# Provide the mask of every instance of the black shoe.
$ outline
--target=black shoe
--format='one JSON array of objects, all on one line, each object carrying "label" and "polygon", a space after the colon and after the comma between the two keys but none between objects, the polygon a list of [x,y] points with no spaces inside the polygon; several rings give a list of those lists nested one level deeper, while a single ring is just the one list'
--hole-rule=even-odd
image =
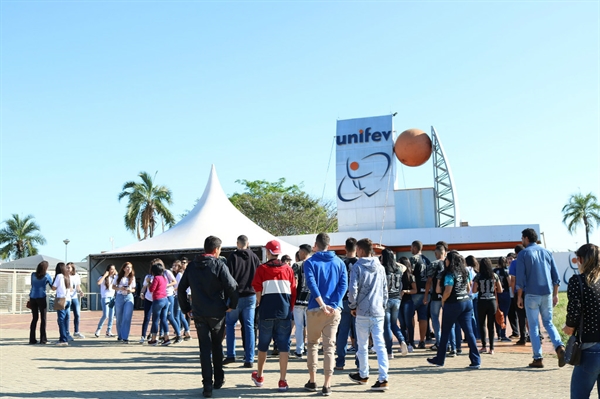
[{"label": "black shoe", "polygon": [[279,350],[273,349],[271,353],[272,356],[278,356],[279,354]]},{"label": "black shoe", "polygon": [[181,336],[176,336],[175,340],[174,341],[175,344],[182,342],[182,340],[183,340]]},{"label": "black shoe", "polygon": [[526,341],[521,339],[520,339],[513,345],[517,345],[522,346],[526,345]]},{"label": "black shoe", "polygon": [[352,373],[348,375],[350,380],[355,383],[363,385],[367,383],[368,382],[368,378],[365,378],[361,377],[359,373]]},{"label": "black shoe", "polygon": [[313,392],[315,392],[317,391],[317,387],[316,382],[312,382],[308,381],[304,386],[305,390]]},{"label": "black shoe", "polygon": [[246,368],[252,368],[253,366],[252,362],[244,362],[244,363],[243,367]]},{"label": "black shoe", "polygon": [[223,360],[223,365],[228,365],[226,364],[234,363],[236,361],[235,358],[232,357],[228,357]]},{"label": "black shoe", "polygon": [[531,340],[530,336],[527,336],[526,338],[526,342],[531,342]]},{"label": "black shoe", "polygon": [[556,352],[558,359],[558,365],[559,367],[563,367],[566,365],[565,354],[565,350],[564,346],[560,345],[556,350]]},{"label": "black shoe", "polygon": [[438,363],[435,359],[436,358],[428,358],[426,359],[429,364],[439,367],[443,367],[443,365]]},{"label": "black shoe", "polygon": [[204,390],[203,392],[203,396],[206,398],[211,398],[212,396],[212,390]]},{"label": "black shoe", "polygon": [[420,341],[418,345],[417,349],[425,349],[426,347],[425,348],[425,343],[424,341]]},{"label": "black shoe", "polygon": [[224,380],[219,381],[215,381],[214,385],[214,389],[219,389],[223,386],[225,382],[225,378],[222,379]]},{"label": "black shoe", "polygon": [[330,396],[331,394],[331,387],[327,387],[323,386],[322,391],[322,395],[325,396]]},{"label": "black shoe", "polygon": [[382,381],[384,382],[378,381],[371,387],[371,390],[376,391],[383,391],[388,389],[389,387],[389,385],[387,381]]}]

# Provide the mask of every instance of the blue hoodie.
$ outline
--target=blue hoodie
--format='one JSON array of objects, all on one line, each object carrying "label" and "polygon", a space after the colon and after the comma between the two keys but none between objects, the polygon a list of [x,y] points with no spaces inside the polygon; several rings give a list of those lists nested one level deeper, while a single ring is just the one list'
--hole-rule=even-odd
[{"label": "blue hoodie", "polygon": [[374,317],[384,317],[388,299],[388,295],[387,280],[385,270],[376,257],[365,257],[359,259],[354,265],[351,272],[348,296],[349,304],[350,309],[356,309],[357,316]]},{"label": "blue hoodie", "polygon": [[305,260],[303,265],[307,287],[311,293],[308,305],[308,310],[319,308],[320,307],[314,298],[321,297],[324,303],[336,309],[342,307],[342,300],[347,289],[348,285],[348,280],[345,263],[332,251],[315,252],[311,257]]}]

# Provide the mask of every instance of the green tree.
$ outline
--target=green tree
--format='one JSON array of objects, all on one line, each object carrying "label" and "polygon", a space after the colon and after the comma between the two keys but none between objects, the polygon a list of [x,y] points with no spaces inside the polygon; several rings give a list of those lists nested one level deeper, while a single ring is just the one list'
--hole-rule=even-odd
[{"label": "green tree", "polygon": [[337,212],[332,202],[326,202],[313,198],[306,193],[297,185],[285,186],[285,179],[281,178],[274,183],[263,180],[250,181],[246,180],[239,180],[235,182],[244,185],[244,193],[234,193],[229,199],[237,209],[262,228],[276,236],[295,235],[337,231]]},{"label": "green tree", "polygon": [[45,238],[39,233],[40,229],[32,215],[28,215],[22,218],[17,214],[12,214],[11,218],[4,221],[6,226],[0,230],[0,245],[4,245],[0,250],[0,257],[7,259],[13,258],[18,259],[38,254],[38,249],[34,246],[47,244]]},{"label": "green tree", "polygon": [[160,185],[155,185],[156,172],[153,178],[146,172],[140,172],[138,176],[141,178],[141,182],[129,181],[124,184],[121,192],[118,197],[119,201],[124,197],[128,197],[127,211],[124,217],[125,227],[136,235],[139,241],[149,237],[153,237],[158,218],[161,218],[162,228],[164,232],[165,223],[168,227],[172,227],[175,223],[175,219],[167,205],[172,205],[172,193],[167,187]]},{"label": "green tree", "polygon": [[594,225],[598,226],[600,223],[600,206],[598,203],[597,197],[591,193],[584,195],[580,193],[571,195],[568,203],[562,208],[563,218],[563,222],[571,234],[573,234],[577,231],[577,227],[581,224],[583,224],[586,232],[586,243],[589,243],[589,234],[593,231]]}]

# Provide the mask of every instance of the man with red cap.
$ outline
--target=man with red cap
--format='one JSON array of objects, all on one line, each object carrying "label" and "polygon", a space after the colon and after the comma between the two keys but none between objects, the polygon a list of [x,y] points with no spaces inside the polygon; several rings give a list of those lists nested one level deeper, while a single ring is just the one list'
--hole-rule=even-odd
[{"label": "man with red cap", "polygon": [[286,381],[286,377],[290,346],[291,322],[296,293],[296,287],[294,273],[290,266],[278,259],[281,249],[280,242],[273,240],[266,243],[267,262],[259,266],[255,273],[252,285],[256,293],[256,304],[260,306],[259,319],[258,360],[257,371],[253,372],[251,377],[256,386],[261,387],[264,382],[263,372],[268,350],[271,340],[276,342],[280,351],[279,355],[280,375],[278,390],[283,393],[289,389]]}]

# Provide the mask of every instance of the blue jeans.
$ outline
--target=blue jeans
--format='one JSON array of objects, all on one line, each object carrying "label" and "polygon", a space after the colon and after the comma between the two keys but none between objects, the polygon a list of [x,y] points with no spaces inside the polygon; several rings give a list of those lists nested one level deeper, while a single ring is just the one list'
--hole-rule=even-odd
[{"label": "blue jeans", "polygon": [[101,318],[99,321],[97,329],[99,333],[106,319],[108,318],[107,334],[111,333],[113,324],[114,314],[114,308],[115,307],[111,308],[107,305],[111,302],[111,297],[105,297],[101,299],[101,304],[103,313]]},{"label": "blue jeans", "polygon": [[167,320],[167,315],[169,308],[169,301],[167,297],[159,299],[153,300],[152,305],[152,321],[151,334],[157,334],[159,329],[159,320],[160,322],[161,329],[167,336],[169,332]]},{"label": "blue jeans", "polygon": [[131,293],[127,295],[116,294],[115,306],[117,334],[119,339],[124,340],[128,340],[129,336],[134,305],[133,295]]},{"label": "blue jeans", "polygon": [[412,294],[412,298],[414,306],[414,309],[417,313],[417,320],[419,321],[423,320],[427,320],[427,313],[428,305],[423,302],[424,298],[424,294],[420,293],[416,294]]},{"label": "blue jeans", "polygon": [[571,394],[571,399],[586,399],[590,397],[590,395],[595,383],[597,387],[599,397],[600,399],[600,342],[595,345],[582,351],[580,364],[574,367],[571,380],[571,386],[570,390]]},{"label": "blue jeans", "polygon": [[153,302],[148,300],[144,297],[144,318],[143,320],[141,333],[142,337],[146,337],[147,333],[147,328],[149,324],[151,318],[152,312],[152,304]]},{"label": "blue jeans", "polygon": [[57,322],[59,329],[59,342],[68,342],[69,335],[68,331],[70,320],[70,303],[68,300],[65,304],[65,310],[57,310]]},{"label": "blue jeans", "polygon": [[412,299],[402,299],[400,307],[399,316],[402,334],[405,338],[408,345],[414,346],[414,327],[413,322],[414,308],[414,304]]},{"label": "blue jeans", "polygon": [[[176,300],[175,296],[173,295],[167,297],[168,303],[167,321],[173,326],[176,336],[180,336],[180,329],[179,320],[175,318],[174,312],[174,308]],[[169,331],[165,330],[164,330],[166,334]]]},{"label": "blue jeans", "polygon": [[[511,300],[509,291],[504,291],[498,294],[498,308],[503,312],[504,316],[505,324],[507,325],[509,324],[508,317],[508,313],[510,308]],[[497,333],[500,338],[506,338],[506,329],[501,329],[499,324],[495,323]]]},{"label": "blue jeans", "polygon": [[[449,339],[449,345],[451,350],[457,350],[455,351],[461,350],[462,340],[462,334],[461,330],[460,325],[459,323],[455,323],[453,328],[451,329]],[[472,327],[472,331],[474,332],[476,328]]]},{"label": "blue jeans", "polygon": [[295,353],[299,355],[303,354],[305,348],[304,339],[305,341],[304,332],[307,324],[306,319],[307,306],[301,305],[295,305],[293,311],[293,317],[295,325],[295,332],[296,348]]},{"label": "blue jeans", "polygon": [[451,332],[455,327],[455,323],[459,323],[462,329],[465,333],[467,342],[469,347],[469,357],[472,365],[481,365],[481,359],[477,347],[477,343],[472,329],[473,305],[471,300],[458,302],[446,303],[443,308],[442,317],[442,331],[439,345],[438,346],[437,354],[433,359],[436,364],[443,365],[445,361],[447,347]]},{"label": "blue jeans", "polygon": [[339,323],[336,341],[336,352],[337,356],[335,361],[336,363],[336,367],[345,367],[345,357],[347,353],[347,348],[348,338],[351,332],[351,330],[355,329],[355,318],[351,315],[348,300],[344,300],[341,315],[340,323]]},{"label": "blue jeans", "polygon": [[399,343],[404,342],[405,340],[399,327],[398,322],[398,317],[400,306],[400,299],[388,299],[385,315],[384,322],[384,337],[387,353],[392,354],[393,336],[397,338]]},{"label": "blue jeans", "polygon": [[526,314],[529,325],[530,337],[534,359],[543,359],[540,335],[539,320],[541,314],[543,324],[548,333],[549,337],[553,344],[555,349],[563,345],[559,334],[552,322],[553,310],[551,294],[545,295],[540,295],[526,294],[524,304],[526,310]]},{"label": "blue jeans", "polygon": [[441,300],[432,300],[430,303],[430,309],[431,321],[434,334],[435,338],[435,344],[438,345],[440,338],[440,326],[441,328],[440,322]]},{"label": "blue jeans", "polygon": [[473,302],[473,310],[474,308],[473,317],[473,324],[472,328],[474,332],[475,337],[480,340],[479,330],[478,325],[479,327],[478,312],[476,311],[478,308],[478,294],[474,294],[470,296]]},{"label": "blue jeans", "polygon": [[189,333],[190,329],[189,324],[183,313],[180,308],[177,296],[175,296],[174,299],[174,305],[173,307],[175,315],[174,314],[175,320],[179,322],[180,330],[183,329],[183,331]]},{"label": "blue jeans", "polygon": [[80,301],[77,295],[74,296],[76,297],[72,297],[71,300],[70,310],[73,312],[74,328],[74,333],[78,333],[79,331],[80,308]]},{"label": "blue jeans", "polygon": [[378,381],[387,381],[388,377],[389,363],[385,345],[385,341],[383,338],[384,316],[380,317],[374,317],[356,316],[356,328],[358,349],[357,352],[357,357],[359,364],[359,373],[362,378],[368,378],[369,374],[368,352],[369,334],[372,334],[373,344],[373,348],[377,354],[377,360],[379,371]]},{"label": "blue jeans", "polygon": [[280,352],[289,352],[290,347],[291,327],[291,319],[264,319],[259,321],[259,331],[258,350],[261,352],[267,352],[271,341],[274,340],[277,344]]},{"label": "blue jeans", "polygon": [[241,314],[241,327],[244,331],[244,362],[254,363],[255,343],[255,336],[254,323],[256,303],[256,295],[253,295],[239,298],[237,308],[226,313],[226,343],[227,349],[226,358],[235,358],[235,326]]}]

